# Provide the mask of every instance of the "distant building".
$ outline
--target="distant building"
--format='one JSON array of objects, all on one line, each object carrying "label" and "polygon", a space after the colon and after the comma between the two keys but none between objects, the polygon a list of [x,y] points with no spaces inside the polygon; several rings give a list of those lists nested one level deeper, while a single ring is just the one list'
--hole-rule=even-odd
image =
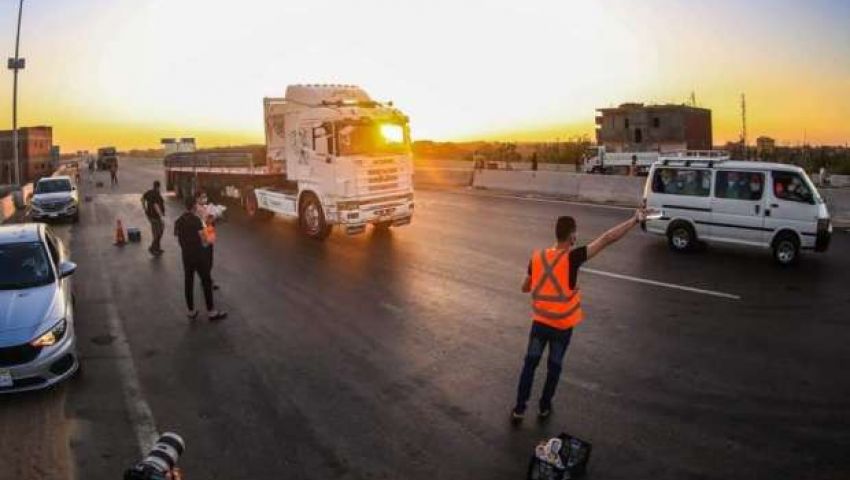
[{"label": "distant building", "polygon": [[623,103],[619,107],[596,109],[599,113],[596,118],[596,138],[598,144],[604,146],[608,152],[630,152],[653,151],[668,152],[686,150],[712,150],[712,129],[711,110],[683,105],[645,105],[641,103]]},{"label": "distant building", "polygon": [[774,139],[770,137],[765,136],[761,136],[756,139],[756,150],[758,158],[764,158],[773,156],[775,152],[776,148],[776,143]]},{"label": "distant building", "polygon": [[[52,173],[52,127],[48,126],[18,128],[20,175],[22,183],[31,182]],[[10,130],[0,131],[0,183],[14,183],[14,175],[13,132]]]}]

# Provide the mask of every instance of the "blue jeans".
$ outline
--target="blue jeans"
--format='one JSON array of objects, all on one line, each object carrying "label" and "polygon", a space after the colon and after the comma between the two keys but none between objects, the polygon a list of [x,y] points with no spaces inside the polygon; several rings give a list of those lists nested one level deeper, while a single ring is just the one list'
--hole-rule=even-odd
[{"label": "blue jeans", "polygon": [[561,374],[563,360],[570,341],[573,329],[559,330],[534,322],[532,324],[526,356],[519,381],[516,407],[517,411],[524,411],[528,400],[530,396],[534,378],[534,374],[545,349],[548,343],[549,348],[547,368],[547,376],[539,404],[540,410],[547,410],[551,408],[551,403]]}]

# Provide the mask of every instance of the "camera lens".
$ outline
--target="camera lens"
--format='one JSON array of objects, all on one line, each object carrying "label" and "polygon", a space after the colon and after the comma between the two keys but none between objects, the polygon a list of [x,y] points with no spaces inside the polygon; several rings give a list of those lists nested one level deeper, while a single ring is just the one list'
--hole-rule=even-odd
[{"label": "camera lens", "polygon": [[166,473],[172,470],[177,463],[185,448],[185,443],[179,435],[169,432],[160,436],[148,455],[145,458],[142,463],[150,466],[160,472]]}]

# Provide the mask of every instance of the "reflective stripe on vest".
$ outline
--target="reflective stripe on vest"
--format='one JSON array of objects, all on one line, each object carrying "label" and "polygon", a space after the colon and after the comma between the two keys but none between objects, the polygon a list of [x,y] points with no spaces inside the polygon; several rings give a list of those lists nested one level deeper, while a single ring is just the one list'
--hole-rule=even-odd
[{"label": "reflective stripe on vest", "polygon": [[568,251],[563,250],[548,249],[535,252],[531,260],[532,308],[534,321],[562,330],[572,327],[581,322],[583,315],[580,305],[580,294],[578,290],[571,289],[569,280],[570,268]]}]

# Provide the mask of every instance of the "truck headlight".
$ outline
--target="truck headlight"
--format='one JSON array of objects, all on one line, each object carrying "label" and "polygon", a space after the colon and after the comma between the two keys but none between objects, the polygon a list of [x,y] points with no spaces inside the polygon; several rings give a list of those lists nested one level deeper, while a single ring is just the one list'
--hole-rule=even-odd
[{"label": "truck headlight", "polygon": [[45,333],[31,342],[30,345],[34,347],[45,347],[54,345],[62,339],[67,329],[67,321],[63,318]]}]

